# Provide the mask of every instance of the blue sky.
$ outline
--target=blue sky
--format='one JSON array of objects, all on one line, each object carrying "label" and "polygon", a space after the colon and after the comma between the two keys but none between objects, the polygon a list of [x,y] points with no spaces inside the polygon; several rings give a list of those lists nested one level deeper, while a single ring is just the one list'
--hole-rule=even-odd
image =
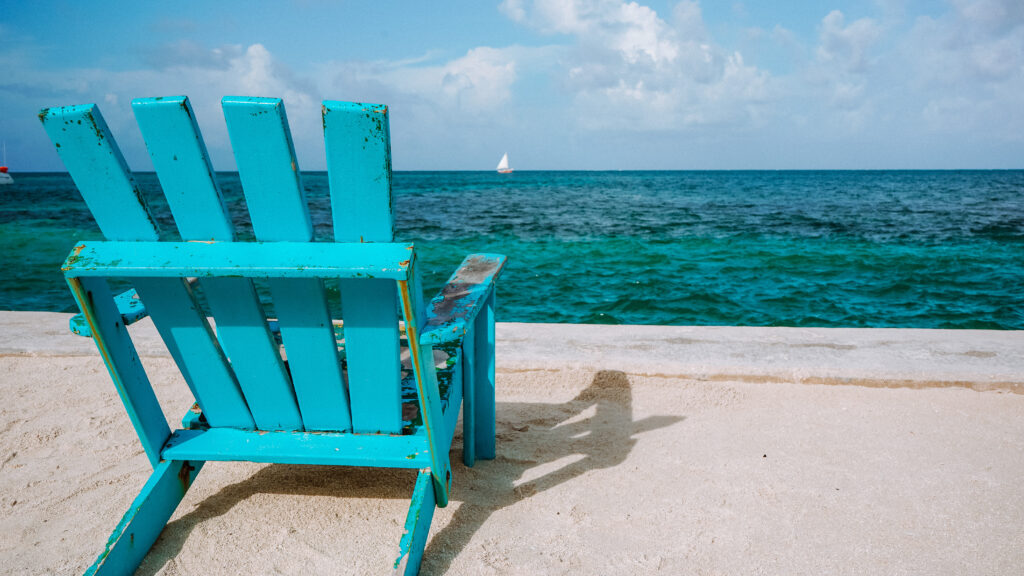
[{"label": "blue sky", "polygon": [[389,104],[395,168],[409,170],[491,170],[506,150],[517,169],[767,169],[1024,168],[1024,2],[1017,0],[695,2],[624,2],[617,0],[505,0],[501,2],[331,2],[307,1],[266,3],[220,1],[166,9],[167,3],[8,2],[0,14],[0,130],[12,172],[63,169],[35,116],[41,107],[97,102],[134,170],[152,169],[130,110],[132,97],[189,95],[217,170],[235,168],[218,102],[224,94],[284,97],[302,169],[324,169],[319,102],[324,98]]}]

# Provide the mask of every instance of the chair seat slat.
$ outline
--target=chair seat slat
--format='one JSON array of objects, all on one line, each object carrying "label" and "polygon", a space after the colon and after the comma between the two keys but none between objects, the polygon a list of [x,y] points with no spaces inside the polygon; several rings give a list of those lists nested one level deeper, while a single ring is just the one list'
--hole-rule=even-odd
[{"label": "chair seat slat", "polygon": [[322,432],[250,431],[227,428],[212,428],[208,430],[179,430],[173,433],[162,450],[163,459],[174,460],[245,461],[293,464],[344,465],[402,468],[423,468],[430,465],[425,438],[420,435],[401,436]]}]

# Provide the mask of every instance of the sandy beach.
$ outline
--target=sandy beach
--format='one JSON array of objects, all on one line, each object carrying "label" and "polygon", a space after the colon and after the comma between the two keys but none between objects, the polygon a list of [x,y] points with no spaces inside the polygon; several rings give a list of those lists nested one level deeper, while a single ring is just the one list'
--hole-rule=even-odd
[{"label": "sandy beach", "polygon": [[[463,466],[458,432],[452,451],[454,485],[451,505],[436,512],[423,565],[426,574],[1019,574],[1024,558],[1024,332],[881,329],[820,329],[499,324],[497,354],[498,459]],[[0,574],[75,574],[89,566],[148,475],[150,469],[92,341],[67,333],[67,314],[0,312],[0,558]],[[203,470],[138,572],[142,574],[387,574],[399,541],[414,477],[413,472],[210,462]],[[192,400],[148,319],[131,328],[137,346],[173,427]]]}]

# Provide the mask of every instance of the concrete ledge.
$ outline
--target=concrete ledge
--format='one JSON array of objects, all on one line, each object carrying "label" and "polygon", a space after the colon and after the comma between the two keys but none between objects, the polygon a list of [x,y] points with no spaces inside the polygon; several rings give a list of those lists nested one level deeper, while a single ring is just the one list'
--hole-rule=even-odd
[{"label": "concrete ledge", "polygon": [[[634,375],[678,377],[715,381],[786,382],[916,388],[953,386],[1024,393],[1024,331],[722,327],[655,326],[619,326],[501,323],[497,325],[497,370],[502,371],[583,369],[590,370],[615,370]],[[0,356],[92,356],[96,352],[91,340],[70,334],[67,329],[69,314],[37,312],[0,312]],[[148,318],[131,327],[132,337],[141,356],[167,357],[167,352]]]},{"label": "concrete ledge", "polygon": [[1021,393],[1024,389],[1024,331],[885,329],[646,326],[610,326],[502,323],[498,327],[498,369],[505,370],[578,368],[616,370],[636,375],[684,377],[700,380],[737,380],[755,382],[792,382],[826,384],[851,384],[878,387],[910,387],[963,386],[981,390],[999,389]]}]

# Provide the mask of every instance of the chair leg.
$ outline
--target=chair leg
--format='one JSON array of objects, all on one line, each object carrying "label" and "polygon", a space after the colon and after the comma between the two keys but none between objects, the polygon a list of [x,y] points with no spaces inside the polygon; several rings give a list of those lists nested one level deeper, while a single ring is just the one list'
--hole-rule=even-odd
[{"label": "chair leg", "polygon": [[400,573],[406,576],[415,576],[419,571],[435,507],[435,498],[432,475],[430,469],[422,470],[418,475],[405,525],[405,530],[400,543],[400,554],[394,565],[395,573]]},{"label": "chair leg", "polygon": [[473,331],[475,358],[473,385],[474,389],[475,434],[474,439],[475,457],[481,459],[495,459],[495,294],[492,290],[485,306],[478,313]]},{"label": "chair leg", "polygon": [[476,428],[475,371],[475,363],[474,330],[469,333],[463,340],[461,356],[463,391],[463,462],[468,467],[472,467],[475,463]]},{"label": "chair leg", "polygon": [[170,460],[159,462],[148,480],[108,540],[105,550],[87,571],[85,576],[133,574],[159,535],[202,466],[203,462]]}]

